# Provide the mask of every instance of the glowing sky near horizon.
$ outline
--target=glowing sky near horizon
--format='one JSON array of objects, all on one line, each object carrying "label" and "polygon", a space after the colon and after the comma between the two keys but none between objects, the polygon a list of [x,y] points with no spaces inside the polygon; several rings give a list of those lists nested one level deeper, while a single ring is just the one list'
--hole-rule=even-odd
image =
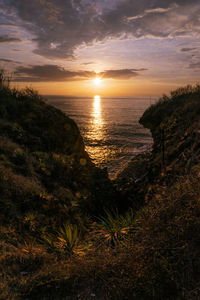
[{"label": "glowing sky near horizon", "polygon": [[[139,1],[133,0],[36,0],[29,1],[25,0],[0,0],[0,67],[5,69],[12,74],[14,85],[20,87],[31,86],[43,94],[52,94],[86,96],[93,96],[97,94],[104,96],[118,96],[122,97],[137,96],[159,96],[175,88],[189,83],[193,84],[199,82],[200,70],[200,2],[196,0],[187,1],[183,0],[143,0]],[[95,82],[95,77],[100,79]]]}]

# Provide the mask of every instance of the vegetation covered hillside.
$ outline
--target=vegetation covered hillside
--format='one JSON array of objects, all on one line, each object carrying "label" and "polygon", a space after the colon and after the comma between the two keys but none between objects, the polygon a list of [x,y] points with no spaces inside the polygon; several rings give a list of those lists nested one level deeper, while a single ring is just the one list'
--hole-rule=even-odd
[{"label": "vegetation covered hillside", "polygon": [[[148,109],[141,118],[141,123],[151,129],[154,140],[153,150],[135,157],[128,167],[120,174],[114,183],[110,182],[105,171],[97,169],[91,162],[85,150],[78,128],[75,123],[58,110],[48,105],[34,92],[29,89],[20,92],[10,88],[3,82],[0,89],[0,265],[0,299],[61,300],[67,299],[74,300],[106,299],[120,300],[125,299],[148,300],[152,299],[159,300],[198,300],[200,296],[200,240],[199,236],[200,226],[200,171],[199,132],[200,128],[199,115],[200,87],[189,87],[173,92],[169,98],[165,96],[156,104]],[[119,204],[118,195],[113,186],[117,188],[123,202]]]},{"label": "vegetation covered hillside", "polygon": [[199,163],[200,153],[200,86],[198,85],[194,87],[188,86],[177,90],[171,93],[170,97],[165,96],[156,104],[150,107],[144,114],[140,120],[140,123],[151,130],[154,141],[153,150],[153,163],[154,167],[152,173],[156,175],[160,173],[161,170],[166,172],[167,175],[181,175],[188,174],[192,167]]},{"label": "vegetation covered hillside", "polygon": [[171,185],[180,176],[188,175],[193,170],[199,169],[200,155],[200,86],[198,85],[193,87],[189,86],[173,91],[169,97],[165,95],[155,104],[148,108],[140,119],[140,123],[145,127],[151,130],[154,143],[152,151],[148,151],[133,158],[129,165],[118,177],[116,181],[119,190],[122,190],[124,196],[128,201],[128,206],[139,207],[145,203],[144,200],[154,194],[161,184]]},{"label": "vegetation covered hillside", "polygon": [[6,80],[2,78],[2,82],[0,82],[0,208],[1,222],[8,222],[13,225],[20,226],[21,229],[30,225],[34,218],[34,226],[40,231],[42,227],[46,226],[51,228],[59,226],[68,221],[69,218],[73,218],[77,211],[77,205],[82,208],[82,211],[95,213],[102,208],[102,200],[106,206],[114,194],[114,190],[105,172],[96,168],[85,151],[83,141],[78,128],[74,121],[69,118],[62,112],[51,106],[46,104],[42,98],[37,93],[30,89],[22,91],[9,88]]}]

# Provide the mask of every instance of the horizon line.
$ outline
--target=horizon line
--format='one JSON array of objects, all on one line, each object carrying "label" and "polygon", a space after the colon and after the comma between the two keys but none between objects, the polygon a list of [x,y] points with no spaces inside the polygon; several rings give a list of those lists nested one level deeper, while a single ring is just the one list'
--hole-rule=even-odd
[{"label": "horizon line", "polygon": [[102,96],[97,94],[92,96],[83,96],[67,95],[60,95],[44,94],[40,94],[44,97],[52,97],[65,98],[86,99],[93,98],[98,95],[99,96],[102,98],[107,99],[148,99],[153,100],[158,99],[161,97],[159,96],[128,96],[120,96],[122,97],[116,96]]}]

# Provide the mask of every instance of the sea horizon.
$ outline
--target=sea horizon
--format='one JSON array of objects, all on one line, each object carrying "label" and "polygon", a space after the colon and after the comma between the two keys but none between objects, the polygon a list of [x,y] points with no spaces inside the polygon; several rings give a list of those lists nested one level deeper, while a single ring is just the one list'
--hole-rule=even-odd
[{"label": "sea horizon", "polygon": [[152,144],[152,139],[150,131],[139,124],[139,119],[147,108],[157,101],[152,98],[131,98],[101,97],[97,95],[93,97],[79,97],[73,98],[62,96],[53,96],[47,97],[47,102],[63,111],[69,117],[75,121],[79,128],[85,144],[86,150],[94,163],[99,167],[103,168],[107,168],[110,177],[114,178],[119,171],[123,169],[134,156],[148,149]]},{"label": "sea horizon", "polygon": [[49,94],[51,95],[46,94],[42,94],[41,93],[42,97],[52,98],[56,97],[57,98],[68,98],[89,99],[93,98],[98,95],[99,96],[103,99],[134,99],[132,100],[142,99],[146,100],[147,99],[157,100],[161,98],[161,95],[160,97],[156,96],[145,96],[147,97],[139,96],[130,96],[128,97],[124,96],[118,97],[120,96],[103,96],[99,93],[96,93],[96,94],[89,96],[85,96],[67,95],[56,95]]}]

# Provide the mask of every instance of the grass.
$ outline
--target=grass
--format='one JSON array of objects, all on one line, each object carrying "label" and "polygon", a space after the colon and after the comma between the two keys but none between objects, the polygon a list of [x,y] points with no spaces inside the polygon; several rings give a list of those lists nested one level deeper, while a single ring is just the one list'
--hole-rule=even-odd
[{"label": "grass", "polygon": [[[12,245],[15,240],[21,240],[12,232],[8,232],[6,246],[8,251],[1,256],[1,264],[6,280],[3,282],[16,287],[11,291],[15,296],[18,294],[27,299],[61,299],[66,296],[73,300],[80,295],[80,299],[92,299],[94,293],[99,300],[102,296],[107,299],[198,299],[199,284],[198,279],[198,271],[200,267],[198,259],[199,255],[199,239],[198,235],[200,224],[199,219],[200,207],[199,203],[200,193],[200,184],[195,172],[186,177],[180,178],[172,187],[162,186],[159,191],[146,207],[139,210],[131,224],[131,229],[126,234],[126,243],[116,243],[114,248],[109,245],[105,239],[100,248],[95,241],[100,229],[105,236],[113,228],[119,216],[107,214],[104,218],[105,223],[109,225],[109,229],[100,223],[91,225],[88,229],[88,233],[75,244],[76,238],[69,239],[72,230],[68,226],[60,232],[65,241],[72,240],[73,251],[72,255],[57,246],[57,251],[48,251],[47,247],[36,240],[31,244],[25,245],[23,241],[17,247]],[[126,216],[120,218],[124,226]],[[18,273],[16,269],[23,273],[17,278]],[[131,220],[127,216],[126,224]],[[4,290],[9,291],[8,287]]]}]

